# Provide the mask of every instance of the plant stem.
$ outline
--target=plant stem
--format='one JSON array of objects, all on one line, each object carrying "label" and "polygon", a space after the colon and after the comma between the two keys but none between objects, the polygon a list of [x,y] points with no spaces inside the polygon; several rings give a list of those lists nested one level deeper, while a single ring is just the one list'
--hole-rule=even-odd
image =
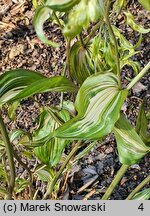
[{"label": "plant stem", "polygon": [[14,189],[15,183],[15,169],[13,157],[13,147],[10,142],[6,128],[1,115],[1,110],[0,113],[0,129],[3,141],[4,141],[7,155],[8,159],[8,161],[10,169],[10,173],[8,187],[8,194],[6,195],[6,199],[8,200],[12,199],[12,194]]},{"label": "plant stem", "polygon": [[129,195],[126,199],[127,200],[131,200],[135,194],[139,192],[144,186],[150,182],[150,175],[148,176],[135,188]]},{"label": "plant stem", "polygon": [[66,39],[67,43],[66,41],[67,45],[66,43],[66,70],[64,72],[64,77],[66,73],[67,68],[70,75],[70,53],[71,43],[71,39],[69,38]]},{"label": "plant stem", "polygon": [[29,176],[29,188],[30,200],[34,199],[33,198],[32,187],[31,189],[32,181],[32,173],[25,163],[23,162],[22,161],[19,157],[15,151],[14,149],[13,152],[15,158],[26,171],[28,172]]},{"label": "plant stem", "polygon": [[109,17],[110,2],[110,0],[108,0],[107,8],[106,10],[105,21],[108,27],[109,32],[112,37],[112,38],[114,42],[115,54],[116,58],[116,62],[117,74],[119,78],[120,76],[120,62],[118,49],[118,45],[117,40],[116,38],[113,30],[111,24]]},{"label": "plant stem", "polygon": [[[70,64],[69,66],[70,62],[69,63],[70,59],[70,48],[71,40],[72,39],[66,38],[66,60],[65,64],[64,69],[61,75],[64,76],[66,75],[67,68],[68,70],[68,74],[70,74]],[[63,97],[64,93],[62,92],[61,91],[60,104],[60,108],[62,108],[63,102]]]},{"label": "plant stem", "polygon": [[8,183],[9,181],[8,172],[6,166],[7,168],[6,158],[5,160],[6,154],[3,154],[2,157],[2,162],[4,166],[4,170],[6,175],[6,179]]},{"label": "plant stem", "polygon": [[117,174],[111,184],[108,188],[104,195],[103,194],[102,200],[106,200],[109,199],[109,198],[117,185],[120,181],[124,174],[127,170],[129,167],[128,165],[122,165],[118,172],[117,173]]},{"label": "plant stem", "polygon": [[57,15],[55,11],[53,11],[53,14],[61,30],[62,28],[63,30],[63,27],[61,23],[60,22],[59,17],[58,19]]},{"label": "plant stem", "polygon": [[97,30],[98,30],[102,23],[100,20],[93,28],[90,33],[87,37],[85,41],[84,40],[84,45],[85,47],[94,35]]},{"label": "plant stem", "polygon": [[137,76],[133,78],[131,82],[128,84],[127,89],[128,90],[129,90],[143,77],[150,68],[150,61],[142,70]]},{"label": "plant stem", "polygon": [[79,36],[78,36],[81,43],[84,48],[85,46],[81,33],[80,32]]},{"label": "plant stem", "polygon": [[48,196],[50,196],[50,198],[53,191],[53,189],[55,185],[60,177],[66,166],[70,160],[76,152],[81,145],[82,142],[80,141],[78,141],[70,153],[66,158],[64,162],[59,170],[56,174],[48,188],[43,198],[43,200],[47,199]]}]

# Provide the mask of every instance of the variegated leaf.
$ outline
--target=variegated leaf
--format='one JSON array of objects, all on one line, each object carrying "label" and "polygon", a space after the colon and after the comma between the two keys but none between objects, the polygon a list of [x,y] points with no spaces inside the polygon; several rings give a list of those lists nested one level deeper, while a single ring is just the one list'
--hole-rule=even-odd
[{"label": "variegated leaf", "polygon": [[[46,164],[51,167],[54,166],[60,161],[62,153],[69,142],[68,140],[56,138],[52,138],[52,139],[46,141],[46,142],[43,146],[37,147],[34,150],[35,154],[42,163]],[[40,140],[44,139],[44,138],[49,136],[50,132],[54,131],[54,130],[60,126],[60,124],[56,122],[56,121],[51,115],[48,111],[45,110],[45,111],[41,113],[40,125],[39,129],[35,132],[33,139],[37,141]],[[70,118],[69,112],[66,110],[62,110],[59,112],[57,112],[57,115],[65,121],[65,122],[69,120]]]},{"label": "variegated leaf", "polygon": [[29,134],[28,133],[24,131],[19,129],[17,129],[13,130],[9,135],[10,139],[10,142],[12,142],[17,139],[23,135],[25,135],[29,136]]},{"label": "variegated leaf", "polygon": [[76,42],[72,47],[70,51],[70,74],[72,78],[76,80],[79,84],[82,84],[87,77],[93,74],[95,70],[94,65],[91,58],[89,54],[91,52],[88,49],[88,47],[86,48],[83,47],[80,42]]},{"label": "variegated leaf", "polygon": [[34,19],[33,21],[35,30],[37,35],[42,42],[46,44],[50,45],[54,47],[58,47],[59,46],[58,44],[54,42],[49,40],[44,34],[43,26],[46,21],[51,17],[52,10],[48,7],[44,6],[38,6],[36,9],[35,16],[34,14]]},{"label": "variegated leaf", "polygon": [[138,193],[134,195],[135,196],[131,199],[133,200],[149,200],[150,198],[150,188],[146,188],[148,189],[145,189]]},{"label": "variegated leaf", "polygon": [[125,37],[116,26],[112,25],[113,30],[116,37],[117,38],[119,39],[120,43],[119,42],[120,46],[119,48],[123,51],[129,50],[131,54],[132,53],[133,53],[135,49],[137,49],[141,43],[142,41],[142,35],[141,33],[138,41],[135,45],[134,45],[125,38]]},{"label": "variegated leaf", "polygon": [[9,71],[8,71],[1,75],[0,78],[0,105],[5,103],[9,101],[11,99],[17,95],[25,88],[31,84],[35,82],[40,80],[45,79],[45,77],[39,73],[32,71],[24,69],[17,69]]},{"label": "variegated leaf", "polygon": [[102,7],[101,9],[102,4],[100,4],[99,0],[81,0],[78,5],[75,7],[73,9],[69,14],[69,17],[68,22],[65,27],[63,31],[64,35],[71,38],[75,37],[75,36],[81,32],[82,28],[88,28],[90,22],[94,22],[96,20],[100,17],[102,12]]},{"label": "variegated leaf", "polygon": [[123,7],[127,4],[126,1],[127,0],[116,0],[113,5],[113,13],[117,16],[120,12]]},{"label": "variegated leaf", "polygon": [[51,91],[60,92],[76,92],[78,91],[78,87],[74,85],[74,83],[70,81],[70,80],[65,77],[61,76],[55,76],[57,77],[46,78],[39,81],[35,82],[29,86],[28,87],[28,88],[23,89],[20,93],[10,100],[9,102],[13,102],[17,100],[21,100],[23,99],[31,96],[38,93],[42,93]]},{"label": "variegated leaf", "polygon": [[53,171],[50,170],[46,168],[41,168],[43,169],[39,169],[35,171],[35,174],[37,174],[39,179],[39,180],[50,183],[52,180],[54,176],[54,175]]},{"label": "variegated leaf", "polygon": [[144,33],[149,33],[150,32],[150,28],[146,29],[145,29],[140,25],[139,25],[136,23],[135,22],[134,16],[128,11],[129,12],[124,12],[125,16],[126,14],[127,23],[133,30],[138,32],[141,33],[146,34]]},{"label": "variegated leaf", "polygon": [[140,109],[137,117],[136,124],[136,131],[139,135],[145,144],[150,145],[150,133],[148,133],[148,120],[145,112],[144,105],[144,101],[143,101],[140,107]]},{"label": "variegated leaf", "polygon": [[138,163],[141,159],[143,157],[150,151],[150,147],[146,146],[140,137],[136,132],[135,130],[122,113],[120,117],[120,118],[115,125],[114,129],[113,130],[114,133],[116,138],[118,151],[119,155],[119,159],[122,164],[131,165]]},{"label": "variegated leaf", "polygon": [[83,47],[83,45],[78,41],[71,47],[70,54],[70,74],[73,79],[77,81],[77,83],[82,84],[85,80],[88,77],[93,74],[95,74],[98,72],[105,72],[106,70],[104,66],[105,65],[106,67],[106,62],[104,62],[104,60],[101,55],[100,49],[100,45],[101,39],[98,34],[98,36],[97,36]]},{"label": "variegated leaf", "polygon": [[79,90],[75,103],[76,109],[78,113],[77,116],[72,119],[64,124],[55,131],[54,132],[54,136],[56,137],[68,139],[80,139],[84,140],[87,139],[92,140],[96,140],[102,137],[111,132],[115,123],[118,119],[120,114],[120,110],[127,95],[128,91],[120,88],[119,80],[117,76],[112,73],[106,73],[104,74],[98,73],[87,78],[84,82]]},{"label": "variegated leaf", "polygon": [[45,0],[45,5],[49,6],[52,10],[63,12],[67,12],[69,10],[74,6],[80,2],[80,0]]},{"label": "variegated leaf", "polygon": [[66,109],[70,114],[71,116],[75,116],[76,112],[75,107],[73,102],[69,100],[65,101],[63,101],[62,108],[62,109]]},{"label": "variegated leaf", "polygon": [[65,77],[61,76],[48,78],[36,72],[23,69],[17,69],[15,70],[9,71],[5,73],[0,76],[0,105],[4,104],[4,103],[17,101],[32,96],[33,94],[51,91],[55,91],[59,92],[63,91],[76,92],[79,88],[73,84],[70,80]]}]

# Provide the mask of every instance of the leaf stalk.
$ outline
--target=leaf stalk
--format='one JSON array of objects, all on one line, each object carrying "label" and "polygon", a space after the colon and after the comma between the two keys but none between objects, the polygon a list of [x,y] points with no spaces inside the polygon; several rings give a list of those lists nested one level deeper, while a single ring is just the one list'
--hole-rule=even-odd
[{"label": "leaf stalk", "polygon": [[50,198],[53,191],[53,189],[55,185],[60,177],[66,166],[70,160],[76,152],[81,145],[82,143],[82,141],[78,141],[72,150],[66,158],[66,159],[59,170],[56,174],[48,188],[44,196],[43,195],[43,200],[46,200],[49,196]]},{"label": "leaf stalk", "polygon": [[131,200],[134,196],[134,195],[140,191],[144,186],[150,182],[150,175],[146,177],[134,190],[130,193],[126,199],[127,200]]},{"label": "leaf stalk", "polygon": [[13,147],[10,142],[6,127],[4,123],[3,119],[1,115],[1,110],[0,113],[0,129],[3,141],[4,141],[5,146],[8,159],[9,169],[10,167],[10,172],[8,186],[8,195],[7,193],[5,199],[8,200],[14,199],[12,197],[12,196],[15,184],[15,169],[13,155]]},{"label": "leaf stalk", "polygon": [[22,167],[28,172],[29,176],[29,190],[30,200],[34,200],[33,199],[32,186],[31,188],[32,184],[32,173],[25,163],[23,162],[22,161],[14,149],[13,152],[15,158]]},{"label": "leaf stalk", "polygon": [[107,5],[105,19],[105,23],[107,24],[110,35],[111,35],[114,42],[115,53],[116,57],[116,62],[117,74],[119,78],[120,76],[120,71],[121,73],[120,66],[120,61],[119,56],[118,45],[117,40],[116,38],[113,30],[111,24],[109,17],[109,13],[110,5],[111,4],[110,0],[109,0]]},{"label": "leaf stalk", "polygon": [[87,37],[85,41],[84,42],[84,47],[86,47],[86,46],[90,40],[91,40],[95,33],[100,27],[102,24],[102,23],[100,20],[93,28],[90,33]]},{"label": "leaf stalk", "polygon": [[108,200],[114,190],[119,182],[120,182],[121,179],[129,167],[129,165],[122,165],[118,172],[117,173],[117,174],[112,182],[103,196],[101,200]]},{"label": "leaf stalk", "polygon": [[128,84],[127,89],[128,90],[129,90],[143,77],[147,72],[150,68],[150,61],[142,70],[137,76],[133,78],[131,82]]}]

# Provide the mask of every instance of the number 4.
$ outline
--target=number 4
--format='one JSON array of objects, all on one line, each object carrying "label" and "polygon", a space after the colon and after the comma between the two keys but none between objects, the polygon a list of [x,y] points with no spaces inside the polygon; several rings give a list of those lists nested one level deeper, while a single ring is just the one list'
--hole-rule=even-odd
[{"label": "number 4", "polygon": [[143,203],[141,203],[138,208],[139,210],[143,211],[144,209]]}]

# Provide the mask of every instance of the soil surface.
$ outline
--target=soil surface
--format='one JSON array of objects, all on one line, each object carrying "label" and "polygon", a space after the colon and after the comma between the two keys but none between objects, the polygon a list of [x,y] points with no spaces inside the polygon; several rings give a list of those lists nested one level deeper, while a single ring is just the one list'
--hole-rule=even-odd
[{"label": "soil surface", "polygon": [[[0,0],[0,75],[6,71],[17,68],[24,68],[34,70],[40,72],[48,77],[58,75],[62,73],[64,67],[64,63],[66,58],[65,53],[65,42],[58,25],[47,22],[44,28],[48,38],[60,44],[60,48],[54,48],[44,45],[37,37],[34,30],[32,22],[34,11],[30,0]],[[60,197],[63,199],[98,199],[102,196],[114,177],[121,165],[118,158],[115,139],[112,134],[103,139],[103,146],[99,142],[90,153],[90,154],[80,160],[77,165],[72,171],[69,177],[66,192]],[[148,175],[150,174],[150,153],[138,164],[131,166],[113,193],[110,199],[125,199],[130,192]],[[14,121],[10,120],[7,116],[7,108],[3,110],[3,114],[4,120],[7,125],[9,132],[16,128],[20,128],[26,131],[32,132],[35,127],[35,120],[39,112],[39,105],[34,102],[33,98],[31,98],[22,102],[20,107],[16,110],[17,115]],[[123,106],[122,110],[130,120],[130,122],[134,125],[141,101],[143,98],[147,98],[147,107],[150,106],[150,74],[148,73],[133,89]],[[137,18],[137,21],[146,28],[150,27],[148,22],[149,14],[135,1],[130,1],[131,3],[129,9]],[[150,37],[147,35],[143,35],[143,40],[138,50],[142,51],[134,57],[138,60],[142,68],[150,59],[149,44]],[[46,93],[37,95],[34,97],[41,105],[48,105],[52,106],[60,103],[60,93]],[[130,28],[126,26],[123,15],[120,15],[116,25],[120,27],[125,36],[133,43],[137,42],[139,37],[139,33],[134,33]],[[127,67],[122,70],[122,77],[123,85],[127,85],[128,81],[125,77],[132,78],[134,74],[131,68]],[[34,166],[35,160],[22,157],[22,159],[28,162],[30,169]],[[24,171],[22,167],[16,165],[17,173],[21,176]],[[41,191],[44,190],[40,183],[34,187],[41,187]],[[65,94],[65,100],[71,96]],[[24,197],[26,200],[28,197]]]}]

